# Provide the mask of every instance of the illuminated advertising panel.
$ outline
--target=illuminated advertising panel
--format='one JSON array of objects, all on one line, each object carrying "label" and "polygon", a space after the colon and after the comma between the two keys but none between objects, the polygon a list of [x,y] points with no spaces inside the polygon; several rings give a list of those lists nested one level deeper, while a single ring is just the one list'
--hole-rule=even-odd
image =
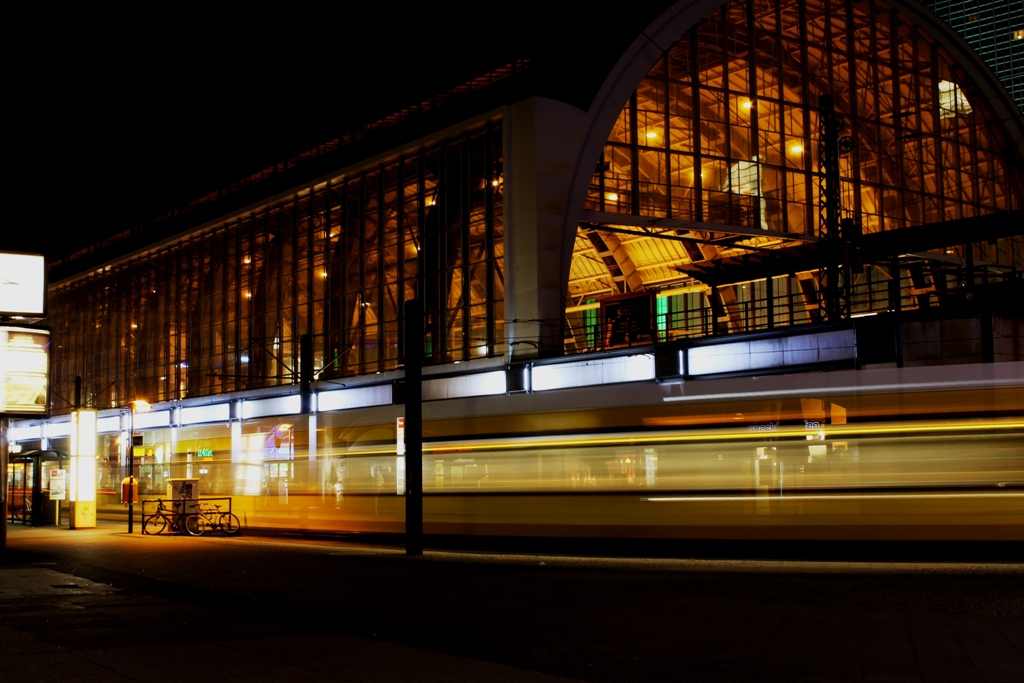
[{"label": "illuminated advertising panel", "polygon": [[50,331],[45,329],[8,326],[0,326],[0,414],[13,415],[42,415],[48,413],[48,380]]},{"label": "illuminated advertising panel", "polygon": [[0,252],[0,315],[14,315],[34,317],[43,317],[45,313],[46,290],[45,275],[45,258],[41,255]]}]

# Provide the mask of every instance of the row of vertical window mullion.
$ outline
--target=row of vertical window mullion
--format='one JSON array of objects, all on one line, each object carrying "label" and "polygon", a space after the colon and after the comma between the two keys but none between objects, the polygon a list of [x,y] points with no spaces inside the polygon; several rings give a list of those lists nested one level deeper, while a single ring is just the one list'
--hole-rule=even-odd
[{"label": "row of vertical window mullion", "polygon": [[485,293],[486,303],[485,342],[488,355],[494,353],[495,343],[495,316],[492,312],[495,308],[495,238],[494,233],[495,183],[498,179],[495,173],[493,148],[494,136],[492,123],[488,122],[485,131],[484,159],[485,179]]},{"label": "row of vertical window mullion", "polygon": [[79,321],[82,325],[83,330],[89,330],[82,334],[84,346],[84,363],[81,369],[88,380],[93,383],[95,399],[99,400],[101,393],[101,387],[95,384],[102,375],[97,370],[97,361],[96,354],[97,336],[95,324],[96,320],[101,319],[101,304],[97,299],[97,276],[86,281],[84,296],[85,302],[85,309],[94,313],[92,319],[86,320],[84,315],[79,315]]},{"label": "row of vertical window mullion", "polygon": [[338,236],[333,258],[337,263],[338,278],[339,282],[337,288],[338,296],[335,328],[338,336],[337,353],[339,371],[343,374],[348,374],[348,365],[350,361],[348,318],[350,317],[351,306],[348,297],[348,279],[350,275],[346,242],[350,237],[350,224],[352,220],[349,204],[350,183],[348,178],[344,178],[338,187],[337,196],[339,204],[338,219]]},{"label": "row of vertical window mullion", "polygon": [[629,133],[632,143],[630,147],[630,177],[631,181],[630,194],[630,213],[634,215],[640,215],[640,190],[639,151],[640,142],[638,136],[639,132],[638,119],[638,96],[635,89],[630,96],[629,105]]},{"label": "row of vertical window mullion", "polygon": [[123,304],[121,326],[125,351],[125,366],[127,392],[119,401],[124,404],[134,399],[136,392],[136,377],[135,366],[137,359],[136,341],[132,323],[137,306],[137,294],[132,277],[134,268],[130,266],[122,270],[121,277],[123,284],[128,290],[127,296],[121,299]]},{"label": "row of vertical window mullion", "polygon": [[[98,348],[95,355],[97,366],[96,372],[98,376],[108,376],[117,381],[108,389],[111,397],[110,404],[114,403],[113,399],[120,390],[121,377],[115,362],[113,344],[115,340],[111,338],[111,331],[114,326],[114,315],[113,304],[102,284],[97,282],[97,292],[96,297],[100,305],[101,315],[101,328],[98,337]],[[111,275],[111,279],[116,283],[116,272]]]},{"label": "row of vertical window mullion", "polygon": [[[314,218],[311,222],[315,242],[314,251],[317,260],[313,265],[314,273],[313,282],[320,292],[315,297],[319,312],[319,318],[314,308],[312,315],[312,331],[314,344],[313,355],[314,377],[319,377],[317,373],[323,371],[326,367],[329,351],[329,341],[327,333],[329,328],[330,270],[329,256],[330,252],[330,241],[329,232],[326,227],[329,223],[330,211],[330,183],[326,183],[322,190],[317,194],[313,211]],[[320,362],[318,371],[316,360],[319,355]]]},{"label": "row of vertical window mullion", "polygon": [[[244,220],[240,220],[235,223],[233,234],[235,244],[234,261],[233,265],[235,285],[233,295],[237,321],[234,330],[234,342],[235,350],[233,368],[233,372],[236,378],[234,384],[237,390],[242,383],[243,373],[242,363],[243,347],[242,331],[244,318],[250,314],[247,306],[244,310],[242,301],[244,284],[243,273],[246,250],[243,244],[243,234],[251,221],[251,217]],[[248,342],[244,347],[248,349]]]},{"label": "row of vertical window mullion", "polygon": [[428,279],[427,295],[433,299],[434,312],[432,325],[433,343],[433,358],[435,362],[445,360],[447,353],[447,310],[446,273],[445,232],[447,224],[447,215],[449,186],[447,172],[447,152],[449,144],[443,141],[437,150],[437,185],[435,189],[435,209],[438,235],[429,241],[436,253],[428,255],[429,261],[425,268],[428,272],[428,277],[432,274],[437,283],[436,291],[430,291]]},{"label": "row of vertical window mullion", "polygon": [[666,214],[667,218],[676,218],[673,206],[673,199],[671,139],[672,130],[671,121],[672,120],[670,102],[670,68],[667,50],[660,59],[664,75],[663,82],[665,88],[664,97],[664,102],[661,108],[661,112],[664,117],[663,126],[663,142],[661,152],[665,162],[664,177],[664,183]]},{"label": "row of vertical window mullion", "polygon": [[91,319],[87,320],[84,315],[79,314],[78,319],[82,326],[83,330],[88,330],[82,334],[84,347],[83,364],[80,368],[89,382],[93,383],[93,392],[95,400],[99,401],[101,394],[101,387],[95,384],[102,376],[97,370],[97,362],[96,351],[97,341],[96,321],[102,319],[102,312],[101,303],[97,299],[97,286],[98,275],[86,281],[84,296],[85,310],[92,312]]},{"label": "row of vertical window mullion", "polygon": [[222,298],[224,308],[225,328],[222,335],[222,344],[224,348],[224,354],[221,366],[226,380],[222,385],[226,384],[234,390],[238,390],[240,383],[240,376],[236,369],[240,352],[238,341],[238,330],[240,326],[241,311],[236,304],[236,293],[240,284],[238,276],[240,266],[237,245],[237,236],[240,226],[240,219],[225,225],[224,232],[224,260],[222,264],[224,275]]},{"label": "row of vertical window mullion", "polygon": [[334,311],[332,303],[336,274],[333,267],[333,253],[331,240],[333,187],[332,180],[327,180],[323,192],[324,198],[322,204],[323,217],[321,227],[321,237],[323,244],[323,268],[326,275],[323,290],[324,294],[322,318],[323,322],[322,337],[323,335],[321,373],[329,376],[333,375],[332,360],[335,350],[330,332],[332,328],[331,322]]},{"label": "row of vertical window mullion", "polygon": [[261,332],[253,325],[257,318],[256,313],[256,307],[258,303],[256,298],[257,284],[255,276],[257,243],[256,234],[258,219],[258,215],[251,215],[247,220],[245,225],[244,254],[241,259],[242,266],[245,270],[245,277],[239,288],[241,292],[243,283],[245,288],[241,296],[248,294],[245,306],[246,316],[248,320],[247,333],[244,339],[245,346],[249,351],[249,361],[245,371],[245,375],[251,375],[255,366],[254,361],[257,357],[262,358],[264,354],[256,355],[257,349],[251,340]]},{"label": "row of vertical window mullion", "polygon": [[[126,375],[121,357],[124,350],[123,340],[119,338],[121,318],[121,305],[124,299],[116,298],[110,290],[106,290],[105,298],[107,299],[107,320],[104,325],[103,334],[103,348],[106,349],[107,363],[112,370],[111,374],[117,381],[113,388],[112,403],[120,402],[126,390]],[[116,270],[113,275],[114,291],[118,291],[121,279],[120,270]]]},{"label": "row of vertical window mullion", "polygon": [[[420,302],[421,314],[425,317],[429,308],[427,304],[427,287],[426,270],[424,257],[426,222],[427,215],[426,206],[426,151],[421,150],[417,156],[417,252],[416,285],[416,297]],[[426,336],[430,331],[423,320],[423,329]],[[420,350],[425,354],[426,348]],[[424,354],[422,358],[428,358]]]},{"label": "row of vertical window mullion", "polygon": [[357,256],[357,283],[356,290],[358,294],[356,301],[355,321],[356,327],[354,335],[357,339],[356,356],[357,374],[365,373],[365,330],[366,326],[365,317],[366,302],[364,298],[365,294],[365,242],[366,174],[362,173],[359,177],[356,228],[356,242],[354,246]]},{"label": "row of vertical window mullion", "polygon": [[165,310],[165,324],[164,333],[167,338],[167,348],[166,365],[163,369],[166,374],[164,399],[179,399],[180,384],[178,374],[180,370],[177,349],[177,335],[179,331],[176,323],[177,315],[177,302],[178,274],[175,261],[175,249],[164,250],[159,256],[160,264],[163,275],[162,279],[163,306]]},{"label": "row of vertical window mullion", "polygon": [[[250,363],[258,373],[263,381],[269,379],[273,360],[268,353],[268,344],[273,344],[268,337],[269,331],[269,292],[270,286],[269,277],[272,273],[271,254],[271,246],[268,240],[268,229],[272,207],[267,206],[261,213],[254,229],[259,241],[259,248],[261,259],[258,279],[253,281],[253,292],[252,303],[258,324],[252,332],[259,355],[260,363],[253,365],[251,357]],[[254,247],[253,259],[255,260],[256,251]]]},{"label": "row of vertical window mullion", "polygon": [[[225,350],[223,342],[226,325],[226,313],[224,301],[228,291],[222,286],[228,267],[225,262],[219,268],[217,264],[218,256],[223,258],[226,254],[221,250],[225,250],[223,228],[213,231],[209,238],[210,246],[203,251],[209,254],[208,273],[211,290],[208,295],[210,306],[210,320],[203,321],[209,330],[209,351],[203,363],[203,383],[212,394],[218,385],[223,388],[226,381],[222,376],[224,371],[217,372],[218,362],[222,369]],[[213,376],[214,371],[222,377]]]},{"label": "row of vertical window mullion", "polygon": [[[817,234],[812,223],[809,219],[808,214],[813,215],[814,187],[812,150],[816,147],[808,143],[806,152],[801,156],[802,164],[805,204],[804,215],[804,234]],[[803,131],[806,142],[810,142],[808,138],[812,135],[811,116],[809,101],[809,86],[807,68],[802,68],[801,73],[801,95],[799,99],[807,104],[802,107],[803,125]],[[802,61],[804,65],[808,64],[809,56],[809,41],[807,33],[808,22],[805,3],[800,2],[798,6],[798,12],[799,38]],[[831,79],[831,61],[827,64],[828,74]],[[788,163],[785,182],[788,186]],[[830,51],[821,46],[827,55]],[[789,218],[787,213],[786,218],[787,228]],[[781,32],[781,12],[779,28]],[[785,147],[782,152],[785,156]]]},{"label": "row of vertical window mullion", "polygon": [[[901,74],[899,34],[898,23],[895,14],[887,13],[891,40],[890,47],[890,60],[893,122],[895,151],[895,159],[900,160],[904,159],[905,146],[903,138],[903,99],[901,89]],[[898,227],[905,223],[908,208],[907,175],[906,169],[902,163],[893,164],[896,173],[897,205],[900,216],[896,219]]]},{"label": "row of vertical window mullion", "polygon": [[275,228],[272,234],[268,234],[268,251],[271,244],[275,244],[274,259],[272,266],[275,298],[274,313],[272,319],[272,326],[269,332],[276,346],[272,351],[276,355],[275,364],[275,381],[278,386],[284,382],[286,370],[285,363],[289,341],[285,334],[285,314],[288,298],[285,288],[288,283],[285,276],[285,269],[288,265],[285,260],[288,221],[287,216],[288,205],[282,200],[274,213],[276,220]]},{"label": "row of vertical window mullion", "polygon": [[[286,370],[284,361],[286,356],[285,349],[288,341],[284,334],[284,314],[286,305],[284,276],[285,260],[284,249],[286,222],[286,206],[283,201],[277,208],[275,213],[276,219],[276,228],[273,234],[273,240],[277,245],[273,268],[275,284],[274,288],[276,301],[272,328],[271,333],[277,346],[274,350],[276,357],[276,384],[283,384]],[[268,248],[270,243],[268,234]]]},{"label": "row of vertical window mullion", "polygon": [[471,149],[470,138],[468,134],[464,134],[462,140],[462,162],[460,172],[461,193],[462,197],[461,254],[462,283],[460,297],[460,301],[462,309],[462,331],[461,360],[469,359],[472,345],[472,332],[473,328],[472,311],[471,253],[470,248],[472,189],[470,179],[472,173],[471,162]]},{"label": "row of vertical window mullion", "polygon": [[377,178],[377,217],[375,235],[377,255],[376,270],[376,325],[377,329],[376,340],[376,361],[374,370],[381,373],[385,368],[385,360],[387,343],[386,332],[387,306],[386,259],[386,235],[387,229],[385,205],[386,199],[386,168],[383,163],[378,167]]},{"label": "row of vertical window mullion", "polygon": [[204,289],[199,300],[209,306],[208,317],[203,315],[203,309],[200,305],[199,327],[203,340],[204,348],[202,354],[199,358],[200,364],[199,376],[202,393],[210,392],[214,389],[216,378],[211,374],[220,355],[220,350],[217,344],[217,328],[223,324],[222,316],[218,316],[219,298],[224,295],[218,291],[218,274],[222,275],[222,271],[216,267],[215,263],[220,245],[219,233],[215,231],[205,237],[206,244],[200,249],[200,271],[204,273],[201,280]]},{"label": "row of vertical window mullion", "polygon": [[[755,164],[757,188],[757,208],[755,222],[760,227],[761,204],[764,200],[762,185],[762,168],[767,159],[761,162],[759,117],[757,113],[756,96],[753,96],[749,126],[750,150],[748,150],[748,156],[756,156],[758,160]],[[757,33],[752,2],[746,2],[747,37],[747,48],[745,57],[747,61],[747,91],[751,96],[756,95],[757,79],[756,59]],[[787,193],[783,187],[781,193],[777,186],[775,192],[779,197],[782,215],[788,217],[788,204]],[[776,27],[781,26],[780,11],[777,5],[775,9],[776,19]],[[783,184],[785,184],[785,170],[782,174]],[[749,151],[756,151],[756,155],[749,155]]]},{"label": "row of vertical window mullion", "polygon": [[[204,264],[210,289],[207,296],[210,308],[209,320],[201,321],[208,330],[208,352],[201,362],[203,368],[202,373],[204,389],[212,394],[219,386],[223,390],[226,380],[223,376],[223,360],[225,352],[223,341],[226,328],[224,298],[228,293],[222,286],[228,265],[224,262],[218,268],[218,260],[224,257],[224,240],[223,227],[212,232],[208,238],[209,246],[202,252],[208,255],[208,264]],[[217,371],[219,362],[221,371]]]},{"label": "row of vertical window mullion", "polygon": [[[746,2],[747,37],[747,92],[753,96],[756,92],[756,48],[757,42],[753,3]],[[750,145],[757,154],[747,156],[756,156],[758,161],[755,165],[757,173],[757,208],[755,222],[760,226],[761,216],[761,205],[763,201],[762,176],[763,163],[760,159],[760,141],[759,118],[756,107],[756,99],[752,97],[754,101],[750,117],[749,130]],[[766,279],[765,297],[763,302],[766,328],[774,327],[773,316],[768,312],[773,311],[773,302],[771,298],[771,277]],[[787,192],[776,187],[776,193],[779,197],[782,215],[788,216]],[[751,300],[755,310],[755,321],[757,318],[757,307],[754,287],[751,287]],[[776,27],[781,26],[780,11],[776,6]],[[782,176],[785,184],[784,170]]]},{"label": "row of vertical window mullion", "polygon": [[[315,326],[316,291],[314,287],[314,277],[317,267],[315,243],[315,202],[316,192],[315,187],[310,187],[307,199],[306,226],[306,278],[307,295],[305,303],[306,310],[304,334],[310,335],[312,342],[310,349],[315,358],[316,334]],[[296,378],[298,379],[299,368],[300,362],[307,362],[309,367],[313,367],[312,359],[301,359],[302,348],[300,343],[299,352],[294,361],[296,367]]]},{"label": "row of vertical window mullion", "polygon": [[[104,365],[110,368],[111,375],[117,380],[113,387],[111,404],[118,402],[122,397],[125,389],[123,368],[120,362],[120,357],[123,347],[121,340],[117,338],[117,331],[119,327],[119,315],[120,311],[110,290],[105,290],[105,319],[103,325],[101,345],[105,359]],[[115,270],[112,278],[115,292],[118,288],[120,271]]]},{"label": "row of vertical window mullion", "polygon": [[[721,31],[722,84],[720,93],[722,105],[721,114],[725,122],[723,126],[725,134],[724,149],[726,180],[729,191],[727,195],[726,224],[733,224],[740,208],[739,204],[740,200],[738,195],[732,187],[732,174],[730,170],[733,152],[732,142],[733,128],[730,106],[730,87],[729,76],[731,72],[729,60],[731,55],[729,48],[729,29],[727,28],[728,12],[727,8],[722,8],[719,12]],[[700,111],[698,107],[696,116],[700,117]]]},{"label": "row of vertical window mullion", "polygon": [[[848,100],[850,109],[849,114],[850,122],[849,133],[854,141],[855,148],[851,153],[855,155],[859,137],[858,126],[854,124],[858,119],[857,107],[859,86],[856,76],[856,62],[858,58],[855,47],[853,0],[847,0],[845,5],[847,14],[846,27],[847,55],[848,66],[847,70],[849,93]],[[852,215],[859,224],[861,212],[861,195],[856,177],[851,177],[850,182],[852,189]]]},{"label": "row of vertical window mullion", "polygon": [[[864,87],[870,90],[874,101],[874,107],[873,118],[866,121],[864,125],[869,127],[873,134],[873,139],[864,141],[864,147],[869,143],[874,143],[876,150],[874,155],[876,169],[872,184],[875,193],[875,214],[878,218],[879,233],[885,229],[885,217],[883,188],[885,180],[882,176],[883,158],[885,152],[879,143],[880,137],[879,125],[881,106],[881,94],[879,90],[879,75],[875,59],[865,59],[869,82]],[[868,5],[865,9],[869,19],[868,23],[870,27],[870,39],[869,54],[878,55],[878,45],[875,9],[873,5]],[[863,188],[863,181],[858,184]],[[858,154],[861,146],[858,145]]]},{"label": "row of vertical window mullion", "polygon": [[[696,73],[691,73],[693,123],[694,123],[692,134],[697,138],[692,145],[693,157],[693,171],[694,221],[699,222],[705,221],[703,181],[702,172],[704,154],[701,141],[700,114],[700,79]],[[689,37],[691,56],[691,64],[693,69],[699,69],[699,50],[698,31],[693,31]],[[702,247],[701,252],[703,258],[704,252]]]},{"label": "row of vertical window mullion", "polygon": [[[299,242],[299,234],[300,228],[299,211],[300,201],[297,197],[291,201],[291,216],[290,229],[287,234],[291,242],[290,259],[290,270],[289,315],[291,323],[288,329],[287,341],[284,337],[285,329],[284,324],[285,316],[280,316],[282,331],[282,350],[286,345],[289,350],[289,355],[286,359],[289,372],[287,378],[282,375],[282,384],[294,383],[296,379],[299,342],[298,338],[302,331],[301,327],[304,322],[299,314],[299,265],[301,260]],[[284,251],[281,258],[284,259]]]},{"label": "row of vertical window mullion", "polygon": [[[188,377],[187,384],[202,390],[202,379],[198,374],[200,366],[197,361],[203,357],[202,330],[198,327],[199,317],[195,308],[185,308],[188,321],[185,356],[189,359],[186,375]],[[189,240],[188,257],[188,276],[186,281],[191,294],[190,299],[197,304],[201,303],[204,292],[202,274],[200,248],[202,236]],[[196,348],[192,348],[193,342]]]},{"label": "row of vertical window mullion", "polygon": [[406,224],[405,207],[406,203],[405,194],[405,173],[406,159],[404,155],[400,155],[396,163],[395,180],[395,190],[396,214],[395,218],[396,232],[395,238],[396,246],[396,281],[395,285],[397,350],[395,362],[401,364],[405,358],[404,342],[405,262]]},{"label": "row of vertical window mullion", "polygon": [[[353,326],[358,324],[360,314],[361,292],[360,288],[361,278],[360,271],[361,255],[359,250],[361,242],[362,180],[356,180],[346,184],[345,206],[346,210],[346,219],[342,228],[343,252],[345,263],[345,278],[343,282],[343,295],[346,302],[346,308],[343,326],[345,336],[347,361],[346,368],[354,368],[351,374],[360,374],[360,364],[361,341],[358,336],[359,330]],[[350,193],[355,195],[355,202],[351,201]]]}]

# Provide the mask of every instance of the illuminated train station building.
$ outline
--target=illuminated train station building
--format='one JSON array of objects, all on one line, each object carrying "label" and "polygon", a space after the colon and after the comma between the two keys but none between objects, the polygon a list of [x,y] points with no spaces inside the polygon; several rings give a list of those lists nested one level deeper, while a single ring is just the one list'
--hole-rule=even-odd
[{"label": "illuminated train station building", "polygon": [[[84,402],[99,409],[98,482],[100,511],[125,474],[125,430],[143,435],[135,454],[141,497],[161,496],[168,478],[198,478],[202,495],[230,495],[246,524],[337,530],[401,530],[402,462],[396,458],[396,418],[403,416],[404,304],[418,298],[424,309],[424,470],[427,532],[548,533],[672,536],[743,537],[767,524],[765,500],[692,518],[685,533],[628,491],[782,492],[850,487],[867,496],[878,487],[1024,485],[1021,438],[1024,284],[1024,122],[1015,104],[985,64],[932,14],[909,0],[680,0],[653,21],[598,78],[584,101],[562,101],[529,61],[518,62],[275,166],[87,251],[51,264],[48,321],[52,335],[50,416],[13,422],[9,439],[17,448],[69,450],[75,377],[82,377]],[[993,502],[971,522],[950,513],[939,522],[951,537],[1007,537],[1021,534],[1020,498],[1014,493]],[[919,432],[947,444],[980,443],[972,461],[931,441],[876,448],[848,429],[875,424],[903,424],[885,439]],[[522,491],[601,493],[599,513],[557,511],[557,495],[532,506]],[[840,513],[814,528],[909,527],[882,505],[870,524]],[[299,378],[303,346],[311,356],[311,407],[303,411]],[[767,533],[784,536],[801,523],[791,516]],[[149,401],[152,412],[128,414],[134,399]],[[941,418],[961,431],[919,426]],[[920,519],[944,504],[929,500]]]}]

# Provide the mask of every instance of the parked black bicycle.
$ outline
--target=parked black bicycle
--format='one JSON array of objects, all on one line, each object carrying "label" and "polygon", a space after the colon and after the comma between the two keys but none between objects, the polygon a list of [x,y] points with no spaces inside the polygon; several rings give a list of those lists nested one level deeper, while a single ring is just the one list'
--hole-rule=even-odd
[{"label": "parked black bicycle", "polygon": [[[208,530],[220,530],[226,535],[237,535],[241,529],[241,523],[239,517],[230,511],[230,498],[200,500],[184,497],[178,500],[168,501],[161,499],[143,501],[143,534],[154,535],[165,533],[177,533],[192,536],[201,536]],[[145,505],[156,502],[157,506],[153,514],[145,515]],[[212,500],[228,501],[228,511],[222,510],[222,505]]]},{"label": "parked black bicycle", "polygon": [[167,532],[172,533],[185,533],[191,535],[199,535],[199,523],[195,512],[185,512],[185,505],[177,506],[170,508],[165,506],[163,500],[157,500],[157,507],[154,513],[143,518],[142,534],[155,535]]},{"label": "parked black bicycle", "polygon": [[194,513],[195,521],[193,522],[187,518],[186,532],[192,535],[202,535],[207,529],[221,531],[227,535],[235,535],[239,533],[241,528],[240,520],[234,513],[221,511],[221,504],[212,503],[213,509],[198,502]]}]

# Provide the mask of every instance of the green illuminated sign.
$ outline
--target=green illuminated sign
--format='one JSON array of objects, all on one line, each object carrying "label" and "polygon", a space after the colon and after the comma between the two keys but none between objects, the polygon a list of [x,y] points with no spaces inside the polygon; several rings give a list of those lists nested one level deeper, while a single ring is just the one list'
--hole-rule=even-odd
[{"label": "green illuminated sign", "polygon": [[213,450],[208,448],[202,448],[197,450],[197,458],[213,458]]}]

